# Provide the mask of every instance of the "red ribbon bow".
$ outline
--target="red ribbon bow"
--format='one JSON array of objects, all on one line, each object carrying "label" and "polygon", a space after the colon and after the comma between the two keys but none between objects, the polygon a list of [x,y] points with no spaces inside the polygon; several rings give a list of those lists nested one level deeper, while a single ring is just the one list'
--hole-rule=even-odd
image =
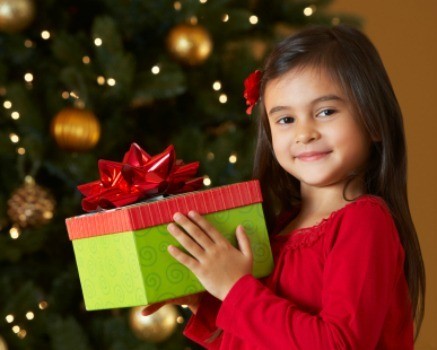
[{"label": "red ribbon bow", "polygon": [[197,172],[199,166],[199,162],[184,164],[182,160],[177,160],[173,145],[168,146],[165,151],[152,157],[147,153],[136,143],[132,143],[130,149],[125,155],[121,163],[107,160],[98,160],[100,179],[92,182],[80,185],[76,188],[85,196],[82,201],[82,209],[88,212],[98,209],[108,209],[133,203],[141,199],[146,199],[157,195],[168,194],[174,194],[198,190],[203,184],[203,177],[193,178]]}]

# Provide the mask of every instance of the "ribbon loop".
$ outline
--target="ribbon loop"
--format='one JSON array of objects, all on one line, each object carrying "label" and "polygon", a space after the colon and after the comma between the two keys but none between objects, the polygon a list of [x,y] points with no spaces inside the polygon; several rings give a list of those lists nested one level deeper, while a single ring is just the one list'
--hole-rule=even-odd
[{"label": "ribbon loop", "polygon": [[82,209],[87,212],[102,209],[108,209],[129,204],[158,195],[183,193],[200,189],[203,183],[203,177],[195,177],[199,167],[199,161],[186,164],[181,160],[176,159],[174,146],[170,145],[161,153],[152,157],[137,144],[132,143],[128,152],[126,152],[121,163],[107,160],[99,160],[98,165],[100,178],[101,179],[77,186],[78,190],[85,196],[82,201]]}]

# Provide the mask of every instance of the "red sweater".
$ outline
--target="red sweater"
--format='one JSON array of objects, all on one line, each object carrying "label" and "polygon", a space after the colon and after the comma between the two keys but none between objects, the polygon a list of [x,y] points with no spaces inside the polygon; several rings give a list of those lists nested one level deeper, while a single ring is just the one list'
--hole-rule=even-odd
[{"label": "red sweater", "polygon": [[296,230],[284,235],[272,235],[271,242],[275,263],[275,269],[270,276],[261,281],[248,274],[236,283],[222,302],[205,292],[197,314],[192,316],[184,332],[186,336],[209,349],[275,349],[367,349],[413,349],[413,321],[406,280],[403,272],[404,254],[395,225],[387,207],[381,199],[371,196],[364,196],[339,210],[314,227]]}]

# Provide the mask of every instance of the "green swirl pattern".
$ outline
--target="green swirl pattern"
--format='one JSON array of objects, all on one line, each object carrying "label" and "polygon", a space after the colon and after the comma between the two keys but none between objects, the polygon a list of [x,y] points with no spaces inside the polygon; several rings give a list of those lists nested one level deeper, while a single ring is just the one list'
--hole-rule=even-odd
[{"label": "green swirl pattern", "polygon": [[[167,251],[168,245],[172,244],[182,249],[179,244],[167,231],[167,224],[145,229],[75,240],[73,244],[86,306],[87,310],[92,310],[135,306],[149,304],[168,299],[196,293],[205,290],[191,271],[174,260]],[[273,262],[261,204],[254,204],[247,206],[209,214],[204,216],[235,246],[236,245],[235,230],[239,223],[243,225],[250,239],[252,249],[254,253],[254,265],[253,274],[257,277],[263,277],[269,274],[273,267]]]}]

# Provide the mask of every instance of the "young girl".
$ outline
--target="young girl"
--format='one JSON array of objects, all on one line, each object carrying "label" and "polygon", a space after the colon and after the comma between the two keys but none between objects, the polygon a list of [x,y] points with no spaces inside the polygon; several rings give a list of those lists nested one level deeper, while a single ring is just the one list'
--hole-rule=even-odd
[{"label": "young girl", "polygon": [[[193,314],[185,330],[185,335],[209,349],[413,349],[413,318],[418,332],[423,315],[425,283],[424,269],[418,240],[409,210],[406,187],[406,152],[401,112],[388,77],[376,49],[362,33],[345,25],[331,28],[317,27],[304,30],[280,43],[267,60],[264,69],[251,76],[256,92],[247,91],[250,111],[256,101],[261,108],[254,174],[260,181],[263,190],[265,215],[270,228],[275,267],[271,275],[263,280],[257,280],[251,275],[252,257],[249,241],[240,225],[236,231],[239,249],[232,247],[208,221],[193,211],[185,215],[177,212],[167,229],[191,255],[170,245],[169,252],[174,258],[191,269],[208,291],[202,294],[178,299],[172,302],[191,306]],[[163,304],[146,307],[143,314],[150,314]]]}]

